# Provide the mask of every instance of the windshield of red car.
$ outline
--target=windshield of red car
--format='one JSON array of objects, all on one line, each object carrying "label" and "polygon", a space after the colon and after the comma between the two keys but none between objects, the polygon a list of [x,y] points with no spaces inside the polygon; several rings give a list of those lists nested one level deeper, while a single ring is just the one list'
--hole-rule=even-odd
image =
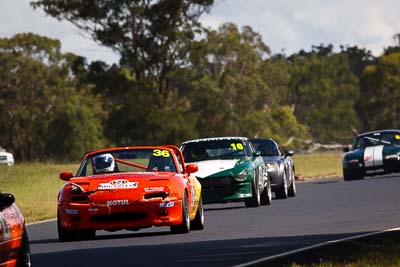
[{"label": "windshield of red car", "polygon": [[108,173],[131,172],[177,172],[177,168],[172,153],[166,149],[150,148],[152,149],[131,149],[116,151],[112,151],[104,153],[92,154],[83,161],[78,171],[77,176],[84,176]]}]

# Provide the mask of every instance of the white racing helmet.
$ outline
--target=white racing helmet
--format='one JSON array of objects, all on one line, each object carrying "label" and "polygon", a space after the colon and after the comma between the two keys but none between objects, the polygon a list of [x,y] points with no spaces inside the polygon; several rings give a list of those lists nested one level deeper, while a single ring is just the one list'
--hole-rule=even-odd
[{"label": "white racing helmet", "polygon": [[109,153],[105,154],[101,154],[94,157],[94,166],[96,173],[103,173],[110,172],[114,171],[115,165],[114,157]]}]

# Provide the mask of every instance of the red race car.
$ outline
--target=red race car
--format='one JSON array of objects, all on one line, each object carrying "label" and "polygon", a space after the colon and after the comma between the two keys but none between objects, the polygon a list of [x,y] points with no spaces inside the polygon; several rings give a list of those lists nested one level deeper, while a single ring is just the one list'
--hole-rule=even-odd
[{"label": "red race car", "polygon": [[30,253],[30,249],[28,237],[25,227],[25,223],[24,218],[18,207],[14,204],[15,200],[14,196],[11,194],[2,193],[0,196],[0,266],[5,267],[22,266],[27,267],[31,266]]},{"label": "red race car", "polygon": [[70,172],[61,172],[60,179],[67,181],[63,186],[58,195],[57,223],[58,227],[58,236],[60,241],[68,241],[94,238],[96,230],[107,230],[112,231],[125,229],[134,231],[153,226],[170,226],[172,233],[186,233],[191,230],[200,230],[204,228],[204,218],[201,194],[201,185],[193,174],[199,169],[196,164],[185,165],[183,156],[178,147],[170,145],[164,146],[149,146],[112,148],[92,151],[85,154],[75,176]]}]

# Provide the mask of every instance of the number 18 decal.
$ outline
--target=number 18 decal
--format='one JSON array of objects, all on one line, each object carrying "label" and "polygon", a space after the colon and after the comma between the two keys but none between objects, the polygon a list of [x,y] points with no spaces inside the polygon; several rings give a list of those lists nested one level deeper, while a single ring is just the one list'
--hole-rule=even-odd
[{"label": "number 18 decal", "polygon": [[236,143],[231,143],[231,145],[230,145],[233,149],[234,150],[243,150],[244,148],[242,143],[238,143],[234,144]]}]

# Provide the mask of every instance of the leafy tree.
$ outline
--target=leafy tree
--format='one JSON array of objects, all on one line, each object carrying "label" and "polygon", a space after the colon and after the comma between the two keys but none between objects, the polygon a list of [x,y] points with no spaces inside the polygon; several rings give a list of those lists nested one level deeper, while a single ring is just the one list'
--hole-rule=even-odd
[{"label": "leafy tree", "polygon": [[295,115],[300,122],[308,126],[313,137],[320,142],[341,142],[345,138],[351,138],[353,129],[357,129],[359,127],[357,115],[355,111],[355,104],[359,97],[359,90],[357,77],[351,73],[348,60],[346,56],[342,54],[335,54],[328,56],[319,56],[316,54],[311,54],[306,57],[302,56],[297,58],[293,57],[291,88],[293,91],[295,110]]},{"label": "leafy tree", "polygon": [[[216,31],[208,31],[205,38],[193,44],[191,59],[193,72],[200,76],[191,84],[190,91],[193,92],[192,111],[198,114],[197,128],[201,136],[239,135],[250,136],[278,136],[278,129],[273,127],[274,113],[278,114],[282,104],[287,101],[287,85],[289,81],[289,76],[287,65],[281,60],[269,60],[269,48],[262,40],[260,35],[247,26],[240,30],[233,23],[225,23]],[[294,124],[289,125],[283,124],[279,131],[283,138],[289,138],[293,132],[288,131],[288,128],[301,126],[294,120],[285,120]],[[308,131],[304,130],[296,132],[303,134]]]},{"label": "leafy tree", "polygon": [[138,82],[144,81],[150,76],[155,76],[157,80],[158,92],[165,97],[168,90],[168,81],[171,74],[179,64],[184,64],[187,51],[186,44],[194,38],[196,28],[200,27],[197,21],[200,15],[211,7],[213,0],[158,0],[154,1],[132,0],[93,0],[89,1],[83,0],[66,1],[38,0],[31,3],[34,8],[41,8],[48,14],[58,19],[66,19],[88,34],[95,40],[102,44],[111,48],[121,55],[121,65],[131,68],[134,72]]},{"label": "leafy tree", "polygon": [[[2,145],[14,153],[17,159],[24,160],[32,160],[45,159],[57,151],[59,146],[77,149],[81,152],[83,148],[88,148],[87,144],[97,144],[101,139],[101,133],[87,133],[80,141],[80,146],[68,147],[67,139],[72,139],[77,129],[58,124],[61,128],[55,128],[54,121],[56,115],[70,108],[69,100],[74,94],[77,99],[87,97],[75,92],[71,68],[72,61],[75,57],[70,54],[63,55],[60,51],[60,45],[59,41],[29,33],[14,35],[11,39],[5,38],[0,38],[0,111],[2,115],[0,119],[0,136]],[[58,137],[56,142],[48,142],[48,135],[55,132],[62,133],[65,138]],[[79,128],[93,123],[92,127],[98,129],[97,119],[93,118]],[[73,155],[68,152],[63,154]],[[79,126],[78,122],[73,126]]]},{"label": "leafy tree", "polygon": [[361,94],[362,96],[359,110],[365,129],[370,130],[375,129],[396,128],[400,128],[400,52],[394,52],[382,56],[378,59],[376,64],[371,64],[365,68],[362,78]]}]

